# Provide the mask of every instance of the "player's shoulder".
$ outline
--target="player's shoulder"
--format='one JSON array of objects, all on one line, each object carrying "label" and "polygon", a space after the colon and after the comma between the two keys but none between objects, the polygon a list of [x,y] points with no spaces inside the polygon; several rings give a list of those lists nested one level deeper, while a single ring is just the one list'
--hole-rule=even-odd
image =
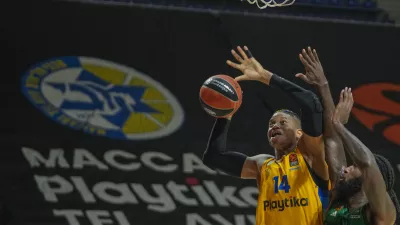
[{"label": "player's shoulder", "polygon": [[256,155],[248,158],[252,161],[255,162],[256,162],[259,167],[261,167],[266,161],[270,159],[274,159],[275,157],[273,155],[265,154],[258,154],[260,155]]}]

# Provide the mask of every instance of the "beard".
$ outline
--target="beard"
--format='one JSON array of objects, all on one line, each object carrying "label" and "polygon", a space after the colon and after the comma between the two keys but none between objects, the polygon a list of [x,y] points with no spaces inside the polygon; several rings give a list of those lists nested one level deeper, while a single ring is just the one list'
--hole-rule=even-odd
[{"label": "beard", "polygon": [[336,196],[336,200],[342,202],[347,202],[348,199],[352,197],[356,194],[360,192],[362,189],[362,185],[363,181],[362,177],[356,177],[358,178],[353,178],[346,181],[343,180],[338,183],[336,189],[335,187]]}]

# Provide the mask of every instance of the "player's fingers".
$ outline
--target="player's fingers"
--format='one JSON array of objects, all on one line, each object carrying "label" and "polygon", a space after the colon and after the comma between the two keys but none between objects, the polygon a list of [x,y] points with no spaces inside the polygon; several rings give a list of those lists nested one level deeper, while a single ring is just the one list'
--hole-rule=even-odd
[{"label": "player's fingers", "polygon": [[237,54],[235,50],[232,49],[231,52],[234,57],[238,62],[242,63],[243,61],[243,59]]},{"label": "player's fingers", "polygon": [[299,54],[300,61],[301,61],[302,63],[306,68],[307,71],[309,68],[312,68],[309,62],[304,58],[302,54]]},{"label": "player's fingers", "polygon": [[319,61],[320,63],[319,57],[315,49],[314,48],[313,53],[314,56],[318,63]]},{"label": "player's fingers", "polygon": [[307,76],[301,73],[299,73],[294,76],[306,82],[307,83],[309,83],[310,82]]},{"label": "player's fingers", "polygon": [[316,59],[313,53],[312,52],[311,47],[308,47],[307,52],[308,50],[308,54],[313,62],[316,62]]},{"label": "player's fingers", "polygon": [[352,110],[354,103],[353,94],[351,93],[350,97],[351,99],[349,109],[350,107],[350,112]]},{"label": "player's fingers", "polygon": [[302,50],[302,55],[305,60],[307,61],[310,66],[311,67],[312,67],[312,63],[313,63],[310,57],[307,53],[305,49]]},{"label": "player's fingers", "polygon": [[243,50],[239,45],[237,48],[240,54],[244,60],[247,60],[248,58],[244,51]]},{"label": "player's fingers", "polygon": [[352,106],[354,102],[353,93],[352,95],[352,90],[350,87],[350,99]]},{"label": "player's fingers", "polygon": [[241,70],[241,68],[242,70],[241,65],[231,62],[233,61],[227,60],[226,63],[230,66],[236,69]]},{"label": "player's fingers", "polygon": [[344,93],[344,89],[342,89],[340,94],[339,103],[339,104],[343,102],[343,101],[344,95],[343,97]]},{"label": "player's fingers", "polygon": [[348,92],[347,106],[348,108],[352,108],[353,104],[353,98],[351,90],[351,88],[349,88],[347,92]]},{"label": "player's fingers", "polygon": [[247,56],[251,59],[253,58],[253,56],[251,52],[247,46],[244,46],[244,50]]},{"label": "player's fingers", "polygon": [[236,81],[241,81],[248,80],[248,79],[246,75],[241,75],[235,78]]},{"label": "player's fingers", "polygon": [[343,101],[346,105],[348,101],[348,88],[347,86],[344,90],[343,97]]}]

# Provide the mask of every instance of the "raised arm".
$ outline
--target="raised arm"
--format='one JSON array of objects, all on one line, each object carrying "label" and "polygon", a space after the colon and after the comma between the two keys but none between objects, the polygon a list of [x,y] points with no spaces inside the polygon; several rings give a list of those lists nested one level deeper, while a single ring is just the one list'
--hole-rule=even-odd
[{"label": "raised arm", "polygon": [[270,155],[266,155],[266,154],[249,157],[242,153],[229,151],[226,150],[227,138],[231,117],[226,119],[217,119],[212,130],[206,150],[203,155],[203,163],[210,168],[216,170],[221,171],[229,175],[240,178],[245,179],[258,179],[260,169],[262,165],[268,158],[273,157]]},{"label": "raised arm", "polygon": [[244,50],[240,47],[237,48],[241,56],[240,56],[232,49],[232,53],[235,58],[240,64],[234,63],[228,60],[227,64],[239,70],[244,74],[234,79],[238,81],[247,80],[256,80],[271,86],[282,90],[298,104],[302,112],[301,117],[302,129],[304,134],[299,144],[300,150],[312,155],[310,165],[317,175],[324,180],[328,180],[329,176],[328,169],[325,160],[324,145],[322,135],[323,125],[322,127],[323,108],[318,98],[314,93],[303,88],[263,68],[259,62],[254,58],[248,48],[245,45]]},{"label": "raised arm", "polygon": [[[298,55],[305,68],[305,74],[300,73],[295,76],[309,84],[313,85],[318,91],[322,99],[324,110],[323,116],[324,126],[323,135],[324,135],[326,159],[329,167],[329,176],[332,184],[335,185],[337,181],[343,166],[347,166],[346,158],[342,141],[334,129],[332,122],[332,118],[335,107],[327,79],[324,73],[323,68],[316,51],[308,47],[308,50],[303,49],[301,54]],[[349,110],[347,116],[343,122],[346,123],[350,114]]]},{"label": "raised arm", "polygon": [[351,90],[352,89],[346,89],[342,91],[340,99],[333,116],[332,121],[334,128],[342,140],[345,145],[346,149],[356,166],[361,170],[363,178],[363,190],[367,197],[374,220],[375,224],[384,225],[393,225],[396,218],[396,213],[394,205],[387,192],[385,182],[372,152],[340,122],[340,118],[343,113],[344,115],[350,106],[351,109],[353,100]]}]

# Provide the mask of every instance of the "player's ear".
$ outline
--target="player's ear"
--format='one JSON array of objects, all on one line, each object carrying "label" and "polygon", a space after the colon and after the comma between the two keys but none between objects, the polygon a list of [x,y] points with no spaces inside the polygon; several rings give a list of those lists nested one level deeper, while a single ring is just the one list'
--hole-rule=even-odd
[{"label": "player's ear", "polygon": [[300,129],[297,129],[296,132],[296,139],[298,140],[302,137],[303,133],[304,132]]}]

